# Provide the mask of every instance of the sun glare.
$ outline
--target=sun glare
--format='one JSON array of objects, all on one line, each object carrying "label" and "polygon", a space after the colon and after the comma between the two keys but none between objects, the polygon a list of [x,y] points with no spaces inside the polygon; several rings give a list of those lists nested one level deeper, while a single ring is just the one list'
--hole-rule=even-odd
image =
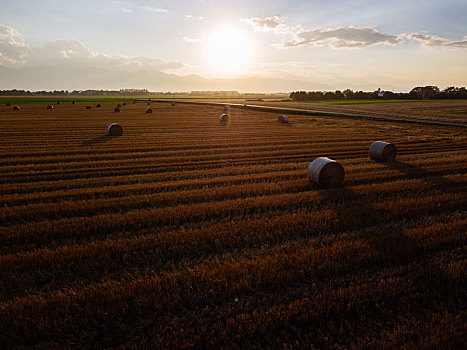
[{"label": "sun glare", "polygon": [[206,40],[206,53],[208,60],[213,66],[213,71],[229,75],[240,73],[246,64],[250,61],[252,52],[250,41],[239,32],[234,29],[225,29],[214,33]]}]

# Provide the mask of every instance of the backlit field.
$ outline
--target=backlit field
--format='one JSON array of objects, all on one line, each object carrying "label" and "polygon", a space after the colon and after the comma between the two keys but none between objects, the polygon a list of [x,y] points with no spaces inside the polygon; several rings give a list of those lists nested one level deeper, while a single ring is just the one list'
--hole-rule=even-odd
[{"label": "backlit field", "polygon": [[[288,126],[277,123],[278,114],[231,108],[231,121],[225,125],[218,122],[222,107],[161,103],[152,103],[153,114],[145,114],[145,103],[124,105],[121,113],[113,113],[114,104],[86,110],[83,104],[65,104],[47,110],[44,104],[22,104],[20,112],[1,104],[0,114],[0,348],[42,347],[49,348],[234,348],[429,348],[460,349],[465,345],[467,330],[466,274],[467,270],[467,133],[461,128],[292,115]],[[339,161],[347,171],[343,188],[321,189],[306,179],[307,164],[320,155]],[[375,163],[368,158],[368,147],[376,140],[393,142],[398,148],[397,162],[390,164]],[[122,137],[106,137],[106,127],[116,121],[125,129]]]},{"label": "backlit field", "polygon": [[[250,101],[246,100],[244,103],[258,105],[308,110],[331,112],[391,117],[444,122],[455,122],[467,126],[467,100],[449,100],[401,101],[395,100],[387,101],[383,100],[337,101],[302,102],[254,101]],[[242,101],[232,101],[235,103],[243,103]]]}]

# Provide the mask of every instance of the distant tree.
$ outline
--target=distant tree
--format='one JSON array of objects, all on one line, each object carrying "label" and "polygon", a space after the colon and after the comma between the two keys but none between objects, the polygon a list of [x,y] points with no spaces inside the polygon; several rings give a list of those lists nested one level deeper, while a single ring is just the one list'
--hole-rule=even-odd
[{"label": "distant tree", "polygon": [[444,99],[463,99],[467,98],[467,91],[465,87],[458,87],[450,86],[452,87],[448,87],[443,90],[437,95],[433,98]]},{"label": "distant tree", "polygon": [[335,95],[334,92],[330,91],[328,91],[324,93],[324,99],[327,100],[333,100],[335,99]]},{"label": "distant tree", "polygon": [[362,91],[359,91],[355,93],[354,96],[355,99],[368,99],[368,94]]},{"label": "distant tree", "polygon": [[308,92],[307,95],[308,100],[313,100],[317,101],[318,100],[323,100],[324,98],[324,93],[320,91],[311,91],[313,92]]},{"label": "distant tree", "polygon": [[348,89],[347,89],[343,91],[343,93],[345,97],[345,99],[353,99],[354,95],[354,92],[352,90]]},{"label": "distant tree", "polygon": [[334,96],[336,100],[341,100],[345,99],[345,97],[344,93],[339,90],[337,90],[334,92]]},{"label": "distant tree", "polygon": [[412,89],[409,93],[410,98],[427,99],[431,98],[440,93],[439,87],[435,86],[425,86],[423,87],[416,87]]}]

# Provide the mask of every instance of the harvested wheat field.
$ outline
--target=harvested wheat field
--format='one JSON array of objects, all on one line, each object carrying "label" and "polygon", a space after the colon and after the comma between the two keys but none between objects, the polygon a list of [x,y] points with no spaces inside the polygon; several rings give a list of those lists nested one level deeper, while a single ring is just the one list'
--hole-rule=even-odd
[{"label": "harvested wheat field", "polygon": [[[48,348],[235,348],[462,348],[465,344],[466,325],[467,219],[467,136],[463,128],[293,115],[285,125],[277,122],[279,114],[231,107],[227,124],[218,122],[223,107],[153,102],[151,115],[145,114],[146,103],[129,104],[114,114],[115,104],[102,104],[101,108],[85,109],[84,104],[63,103],[48,111],[45,104],[23,104],[19,112],[0,105],[0,343],[6,350],[24,347]],[[342,187],[322,188],[307,179],[307,167],[316,157],[328,157],[339,162],[345,169],[345,179]],[[378,140],[397,145],[397,159],[391,163],[378,163],[368,157],[369,145]],[[125,130],[122,136],[107,136],[107,127],[115,122]]]},{"label": "harvested wheat field", "polygon": [[314,102],[293,102],[259,101],[245,102],[248,104],[273,107],[300,109],[311,111],[319,111],[337,113],[345,113],[370,116],[378,116],[398,118],[408,118],[423,121],[452,122],[467,125],[467,100],[438,100],[416,101],[400,101],[394,100],[389,102],[374,100],[363,100],[361,101],[343,101],[322,103]]}]

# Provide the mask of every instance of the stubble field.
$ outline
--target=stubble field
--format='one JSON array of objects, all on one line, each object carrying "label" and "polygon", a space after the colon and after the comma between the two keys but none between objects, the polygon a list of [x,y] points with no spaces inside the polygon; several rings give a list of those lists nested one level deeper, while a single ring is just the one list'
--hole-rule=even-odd
[{"label": "stubble field", "polygon": [[467,113],[467,100],[434,100],[420,101],[400,102],[396,100],[390,102],[370,100],[368,101],[344,101],[321,103],[305,102],[259,102],[259,105],[294,108],[298,108],[308,110],[319,110],[337,113],[345,113],[391,117],[400,118],[408,118],[422,120],[429,120],[443,122],[454,122],[466,125],[467,121],[466,113]]},{"label": "stubble field", "polygon": [[[349,114],[367,116],[373,116],[400,119],[400,118],[411,119],[421,121],[434,121],[443,123],[455,123],[460,126],[467,127],[467,100],[374,100],[306,101],[292,101],[272,99],[234,99],[230,100],[226,98],[220,99],[213,99],[205,98],[203,102],[226,103],[235,103],[241,105],[245,104],[250,105],[309,111],[317,111],[326,113]],[[188,98],[184,98],[180,100],[195,102],[200,102],[200,99]]]},{"label": "stubble field", "polygon": [[[83,104],[61,104],[48,111],[43,104],[24,104],[19,112],[0,105],[0,342],[3,348],[31,347],[46,348],[80,347],[141,348],[371,348],[462,348],[466,340],[467,212],[467,136],[463,128],[293,115],[288,125],[277,123],[278,114],[231,108],[229,124],[219,123],[222,107],[159,103],[152,103],[153,114],[145,114],[146,103],[124,105],[121,113],[113,113],[114,104],[86,110]],[[312,159],[323,155],[341,162],[346,172],[344,187],[324,189],[309,183],[305,170]],[[399,149],[396,163],[373,163],[368,157],[368,147],[376,140],[393,142]],[[114,121],[122,125],[125,133],[119,137],[106,137],[106,127]]]}]

